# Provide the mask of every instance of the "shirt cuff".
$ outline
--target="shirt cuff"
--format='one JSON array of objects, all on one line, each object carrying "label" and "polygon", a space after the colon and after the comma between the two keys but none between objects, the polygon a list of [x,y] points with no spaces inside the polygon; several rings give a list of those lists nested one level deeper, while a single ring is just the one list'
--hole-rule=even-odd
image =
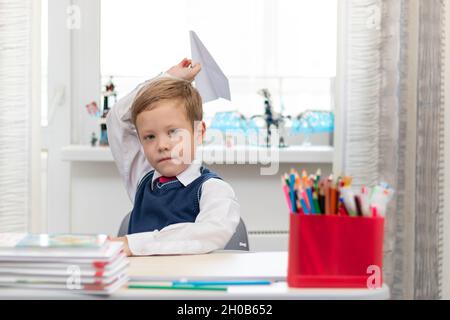
[{"label": "shirt cuff", "polygon": [[161,77],[165,77],[178,80],[182,80],[184,79],[175,76],[167,72],[164,72],[160,74],[158,78]]},{"label": "shirt cuff", "polygon": [[149,254],[145,252],[145,246],[150,242],[156,241],[154,239],[154,232],[145,232],[143,233],[138,233],[126,235],[128,241],[128,245],[130,250],[132,254],[137,256],[140,255],[147,255]]}]

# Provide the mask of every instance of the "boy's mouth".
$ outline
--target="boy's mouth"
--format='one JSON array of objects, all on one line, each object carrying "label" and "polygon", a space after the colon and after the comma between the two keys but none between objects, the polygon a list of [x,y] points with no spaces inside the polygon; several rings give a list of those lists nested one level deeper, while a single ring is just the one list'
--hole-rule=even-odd
[{"label": "boy's mouth", "polygon": [[173,159],[170,157],[165,157],[160,159],[159,158],[158,163],[159,163]]}]

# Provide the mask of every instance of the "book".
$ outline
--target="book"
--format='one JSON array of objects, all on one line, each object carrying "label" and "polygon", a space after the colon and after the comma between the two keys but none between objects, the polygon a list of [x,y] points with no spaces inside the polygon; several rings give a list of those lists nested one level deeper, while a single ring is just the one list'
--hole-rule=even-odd
[{"label": "book", "polygon": [[108,283],[73,283],[69,286],[65,283],[38,281],[37,280],[31,281],[19,280],[14,282],[12,278],[9,283],[0,283],[0,288],[5,288],[10,287],[22,289],[39,290],[50,290],[58,292],[67,292],[77,294],[104,295],[110,295],[128,283],[129,279],[128,275],[122,274]]},{"label": "book", "polygon": [[123,251],[123,242],[109,241],[106,235],[54,234],[23,234],[5,233],[0,235],[0,288],[21,288],[42,290],[46,289],[52,290],[83,293],[110,294],[128,282],[127,269],[129,265],[129,261]]},{"label": "book", "polygon": [[0,250],[9,248],[24,249],[47,249],[51,248],[90,249],[97,249],[102,247],[106,243],[107,237],[106,235],[87,235],[65,234],[16,234],[12,233],[8,234],[0,234]]},{"label": "book", "polygon": [[79,266],[83,270],[109,270],[114,268],[117,264],[121,263],[127,256],[123,253],[119,253],[119,254],[109,259],[105,260],[79,259],[50,260],[47,259],[38,261],[34,260],[30,260],[10,261],[6,260],[4,261],[0,261],[0,272],[9,268],[14,268],[17,270],[18,268],[26,270],[31,269],[65,269],[70,266],[75,265]]},{"label": "book", "polygon": [[37,259],[44,261],[46,260],[51,261],[61,261],[61,259],[82,259],[103,260],[107,260],[116,255],[123,250],[123,245],[119,242],[106,242],[103,246],[94,250],[77,247],[77,248],[54,247],[43,249],[30,248],[24,249],[23,247],[19,248],[15,246],[9,247],[0,247],[0,261],[34,261]]},{"label": "book", "polygon": [[80,276],[77,272],[71,273],[74,270],[69,270],[69,274],[58,276],[34,275],[0,275],[0,286],[6,286],[10,285],[23,283],[34,284],[61,284],[66,285],[69,283],[79,283],[83,285],[93,284],[108,284],[114,282],[118,278],[122,277],[122,275],[127,273],[121,272],[111,276],[106,277],[84,276]]},{"label": "book", "polygon": [[55,264],[47,263],[12,263],[5,265],[0,263],[0,276],[26,276],[30,275],[39,276],[63,276],[67,277],[70,272],[76,268],[77,273],[82,277],[94,277],[99,278],[112,276],[122,271],[129,266],[129,261],[124,254],[120,254],[118,259],[117,259],[112,263],[101,268],[97,268],[89,264],[73,264],[59,263]]}]

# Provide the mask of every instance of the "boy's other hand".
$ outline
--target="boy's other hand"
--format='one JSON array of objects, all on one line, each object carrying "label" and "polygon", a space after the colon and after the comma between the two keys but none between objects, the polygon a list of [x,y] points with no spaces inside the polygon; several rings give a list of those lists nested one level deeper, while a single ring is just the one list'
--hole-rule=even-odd
[{"label": "boy's other hand", "polygon": [[129,247],[128,242],[128,241],[127,237],[114,237],[108,236],[108,240],[113,241],[119,241],[123,242],[124,248],[124,253],[128,256],[132,256],[132,254]]},{"label": "boy's other hand", "polygon": [[193,81],[196,75],[201,71],[201,67],[198,63],[194,65],[192,64],[192,60],[190,59],[184,58],[180,63],[170,68],[170,69],[166,72],[173,76],[189,81]]}]

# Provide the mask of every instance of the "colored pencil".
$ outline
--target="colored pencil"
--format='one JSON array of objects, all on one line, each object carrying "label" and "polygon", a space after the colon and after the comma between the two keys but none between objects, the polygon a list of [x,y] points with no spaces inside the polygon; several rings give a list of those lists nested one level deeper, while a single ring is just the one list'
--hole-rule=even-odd
[{"label": "colored pencil", "polygon": [[217,291],[227,291],[227,287],[206,286],[179,285],[128,285],[129,290],[130,289],[149,289],[170,290],[192,290]]}]

